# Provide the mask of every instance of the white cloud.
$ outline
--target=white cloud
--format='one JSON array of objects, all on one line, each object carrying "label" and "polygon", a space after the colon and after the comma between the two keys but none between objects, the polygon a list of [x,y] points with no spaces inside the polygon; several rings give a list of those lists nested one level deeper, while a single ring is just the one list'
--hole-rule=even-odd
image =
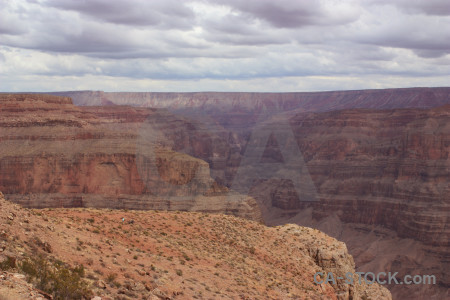
[{"label": "white cloud", "polygon": [[24,90],[49,91],[73,89],[190,91],[207,90],[295,91],[385,87],[404,87],[418,85],[449,85],[450,33],[442,28],[450,28],[450,16],[441,9],[443,1],[432,1],[426,5],[416,1],[409,6],[402,0],[392,2],[381,0],[341,1],[329,0],[315,1],[274,1],[262,0],[240,1],[228,0],[153,1],[97,0],[85,2],[70,0],[24,1],[1,1],[0,13],[0,91]]}]

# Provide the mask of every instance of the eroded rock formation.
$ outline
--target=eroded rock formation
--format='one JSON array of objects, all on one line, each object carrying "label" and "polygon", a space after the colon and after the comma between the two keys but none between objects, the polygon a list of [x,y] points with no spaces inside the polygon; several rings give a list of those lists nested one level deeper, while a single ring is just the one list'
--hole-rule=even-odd
[{"label": "eroded rock formation", "polygon": [[[137,147],[138,133],[145,120],[152,120],[159,122],[164,119],[164,128],[158,128],[168,136],[177,136],[174,142],[191,144],[188,134],[186,141],[179,140],[179,132],[189,123],[177,119],[166,112],[149,109],[136,109],[129,107],[99,107],[81,108],[73,106],[70,99],[52,96],[34,95],[0,95],[0,113],[2,117],[0,133],[0,188],[11,200],[28,207],[95,207],[141,209],[192,210],[232,214],[256,220],[262,219],[255,199],[235,193],[229,198],[227,189],[219,185],[210,177],[208,164],[202,160],[158,146],[150,140],[147,144],[151,161],[147,161],[145,166],[138,165],[146,162],[138,159],[148,159],[146,152]],[[192,143],[194,147],[199,142],[193,139]],[[171,131],[173,124],[176,132]]]},{"label": "eroded rock formation", "polygon": [[[429,109],[364,110],[347,110],[319,113],[302,113],[290,118],[290,123],[307,168],[316,188],[319,201],[310,202],[300,201],[289,182],[270,179],[257,184],[250,194],[264,206],[265,220],[273,225],[291,222],[320,229],[347,243],[359,266],[365,271],[380,272],[393,269],[401,274],[434,274],[440,286],[391,286],[394,296],[421,299],[425,297],[443,298],[450,283],[448,270],[450,263],[450,232],[448,227],[450,215],[450,158],[450,105]],[[268,142],[266,153],[276,153],[275,149],[288,146]],[[280,122],[276,121],[269,125],[254,130],[274,131]]]}]

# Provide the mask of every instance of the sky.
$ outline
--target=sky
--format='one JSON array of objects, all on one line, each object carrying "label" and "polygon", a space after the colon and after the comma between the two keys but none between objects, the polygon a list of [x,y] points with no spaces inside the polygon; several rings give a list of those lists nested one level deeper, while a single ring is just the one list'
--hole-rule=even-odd
[{"label": "sky", "polygon": [[307,0],[82,0],[0,0],[0,92],[90,90],[117,91],[189,92],[204,91],[283,92],[391,88],[423,86],[450,86],[450,2],[446,0]]}]

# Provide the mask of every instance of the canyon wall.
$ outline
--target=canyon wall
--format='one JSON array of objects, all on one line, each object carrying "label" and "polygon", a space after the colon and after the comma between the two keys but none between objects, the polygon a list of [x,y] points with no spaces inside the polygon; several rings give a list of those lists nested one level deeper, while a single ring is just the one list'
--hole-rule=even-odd
[{"label": "canyon wall", "polygon": [[[229,198],[227,188],[219,185],[210,177],[208,163],[183,153],[178,153],[160,145],[146,144],[149,155],[144,151],[137,152],[137,135],[145,120],[152,120],[159,124],[163,119],[165,137],[180,136],[179,131],[189,124],[165,112],[152,109],[136,109],[129,107],[98,107],[80,108],[72,105],[70,98],[38,95],[0,95],[0,113],[2,117],[0,125],[0,188],[11,200],[28,207],[97,207],[139,209],[187,210],[213,212],[231,214],[256,220],[262,220],[257,204],[253,198],[235,193]],[[136,162],[145,159],[144,165]],[[196,145],[198,140],[193,139],[192,144]]]},{"label": "canyon wall", "polygon": [[[449,220],[450,134],[450,88],[413,88],[386,90],[272,94],[266,93],[140,93],[62,92],[57,94],[73,97],[75,103],[82,105],[103,104],[103,107],[77,107],[61,102],[65,109],[54,112],[46,107],[37,108],[35,103],[27,104],[27,112],[11,103],[2,120],[2,143],[8,151],[8,160],[2,159],[2,181],[12,197],[41,185],[48,191],[32,203],[67,201],[67,194],[77,195],[75,203],[101,203],[105,207],[127,207],[185,209],[209,211],[225,202],[229,213],[262,217],[267,224],[275,225],[289,222],[316,228],[346,242],[360,269],[373,272],[398,271],[402,274],[436,274],[438,286],[391,286],[394,297],[442,299],[450,286]],[[33,185],[34,178],[47,176],[38,167],[46,161],[52,161],[52,153],[66,165],[77,166],[77,160],[83,167],[73,167],[78,173],[63,176],[61,189],[57,179]],[[246,170],[244,180],[250,188],[248,197],[245,188],[240,196],[248,199],[243,208],[224,195],[236,189],[235,180],[239,170]],[[164,174],[166,183],[153,179],[154,168],[146,168],[147,150],[157,146],[166,151],[155,156],[159,174]],[[277,178],[251,180],[262,170],[254,167],[254,163],[278,166]],[[282,149],[288,149],[297,144],[301,161],[287,165]],[[190,201],[181,206],[175,201],[163,201],[168,195],[174,199],[190,193],[197,194],[197,202]],[[16,160],[31,167],[33,172],[5,173]],[[293,172],[300,172],[304,184],[297,189],[290,179]],[[207,162],[198,174],[211,174],[194,180],[190,170],[203,164]],[[165,197],[152,196],[151,207],[141,198],[159,190]],[[259,134],[263,139],[252,141],[260,146],[256,152],[246,152],[254,147],[248,142]],[[286,131],[286,123],[293,135],[283,141],[277,133]],[[37,153],[43,158],[35,164],[29,157]],[[186,171],[175,174],[162,164]],[[140,107],[121,107],[114,104],[128,104]],[[109,156],[92,160],[98,153]],[[78,153],[67,158],[64,153]],[[180,190],[166,185],[180,185]],[[209,190],[210,182],[217,182]]]},{"label": "canyon wall", "polygon": [[450,157],[450,105],[427,110],[407,109],[385,111],[381,110],[356,110],[340,111],[317,114],[298,115],[290,120],[296,139],[321,198],[320,203],[314,204],[316,217],[320,218],[332,212],[339,212],[341,220],[347,223],[378,224],[395,230],[400,237],[409,237],[429,245],[441,247],[450,247],[448,222],[450,215],[450,188],[449,183]]},{"label": "canyon wall", "polygon": [[[264,218],[268,224],[281,224],[291,222],[320,229],[337,238],[346,242],[359,267],[364,271],[379,272],[392,269],[402,274],[434,274],[441,287],[440,291],[434,286],[391,286],[394,297],[421,299],[432,296],[436,299],[444,299],[450,284],[450,240],[450,231],[448,227],[450,216],[450,105],[429,109],[363,110],[359,109],[317,113],[302,113],[289,118],[295,141],[301,152],[307,169],[317,190],[318,201],[303,202],[288,180],[270,179],[257,183],[250,194],[263,206]],[[277,158],[277,149],[289,148],[289,142],[283,144],[271,142],[272,136],[263,154]],[[276,130],[281,120],[273,120],[270,124],[255,128],[254,131],[266,131],[265,136]]]},{"label": "canyon wall", "polygon": [[280,112],[297,109],[305,111],[326,111],[353,108],[391,109],[396,108],[427,108],[439,106],[450,103],[450,87],[440,87],[438,88],[415,88],[347,91],[276,93],[211,92],[174,93],[154,92],[113,92],[91,91],[54,92],[50,94],[71,97],[76,105],[126,105],[142,107],[153,107],[177,109],[193,108],[207,110],[242,112],[246,111],[259,112],[264,109]]}]

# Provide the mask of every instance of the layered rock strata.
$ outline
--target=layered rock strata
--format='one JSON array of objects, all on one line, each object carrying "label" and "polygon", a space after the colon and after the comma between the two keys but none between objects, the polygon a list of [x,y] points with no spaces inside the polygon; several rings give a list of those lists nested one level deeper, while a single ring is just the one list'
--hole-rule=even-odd
[{"label": "layered rock strata", "polygon": [[[209,174],[209,167],[207,163],[186,154],[178,153],[149,141],[145,146],[150,146],[151,167],[139,165],[142,159],[148,159],[146,151],[138,151],[137,143],[139,131],[146,120],[164,121],[164,128],[159,128],[167,137],[178,136],[178,132],[189,123],[177,119],[166,112],[149,109],[136,109],[128,107],[97,107],[81,108],[73,106],[69,98],[38,95],[0,95],[1,130],[0,135],[0,187],[11,200],[28,207],[92,207],[144,209],[191,210],[226,213],[260,221],[260,213],[255,200],[247,196],[235,193],[232,197],[228,197],[227,189],[216,184]],[[187,144],[191,143],[187,134],[183,134],[187,137]],[[193,145],[199,142],[193,139]]]},{"label": "layered rock strata", "polygon": [[[318,201],[307,202],[301,201],[289,181],[273,179],[265,180],[253,188],[251,195],[264,205],[265,220],[273,225],[291,222],[318,228],[347,243],[359,266],[365,271],[380,272],[393,269],[403,275],[412,274],[434,274],[439,285],[419,286],[391,286],[394,296],[421,299],[426,296],[435,299],[444,299],[450,283],[449,269],[450,265],[450,232],[448,227],[450,215],[450,158],[450,105],[429,109],[367,110],[347,110],[319,113],[302,113],[290,118],[290,124],[307,169],[317,190]],[[288,145],[269,142],[264,155],[272,154],[276,158],[277,148],[282,149]],[[280,121],[274,121],[271,126],[265,126],[258,130],[267,130],[266,136],[279,125]],[[360,243],[355,235],[365,242]]]}]

